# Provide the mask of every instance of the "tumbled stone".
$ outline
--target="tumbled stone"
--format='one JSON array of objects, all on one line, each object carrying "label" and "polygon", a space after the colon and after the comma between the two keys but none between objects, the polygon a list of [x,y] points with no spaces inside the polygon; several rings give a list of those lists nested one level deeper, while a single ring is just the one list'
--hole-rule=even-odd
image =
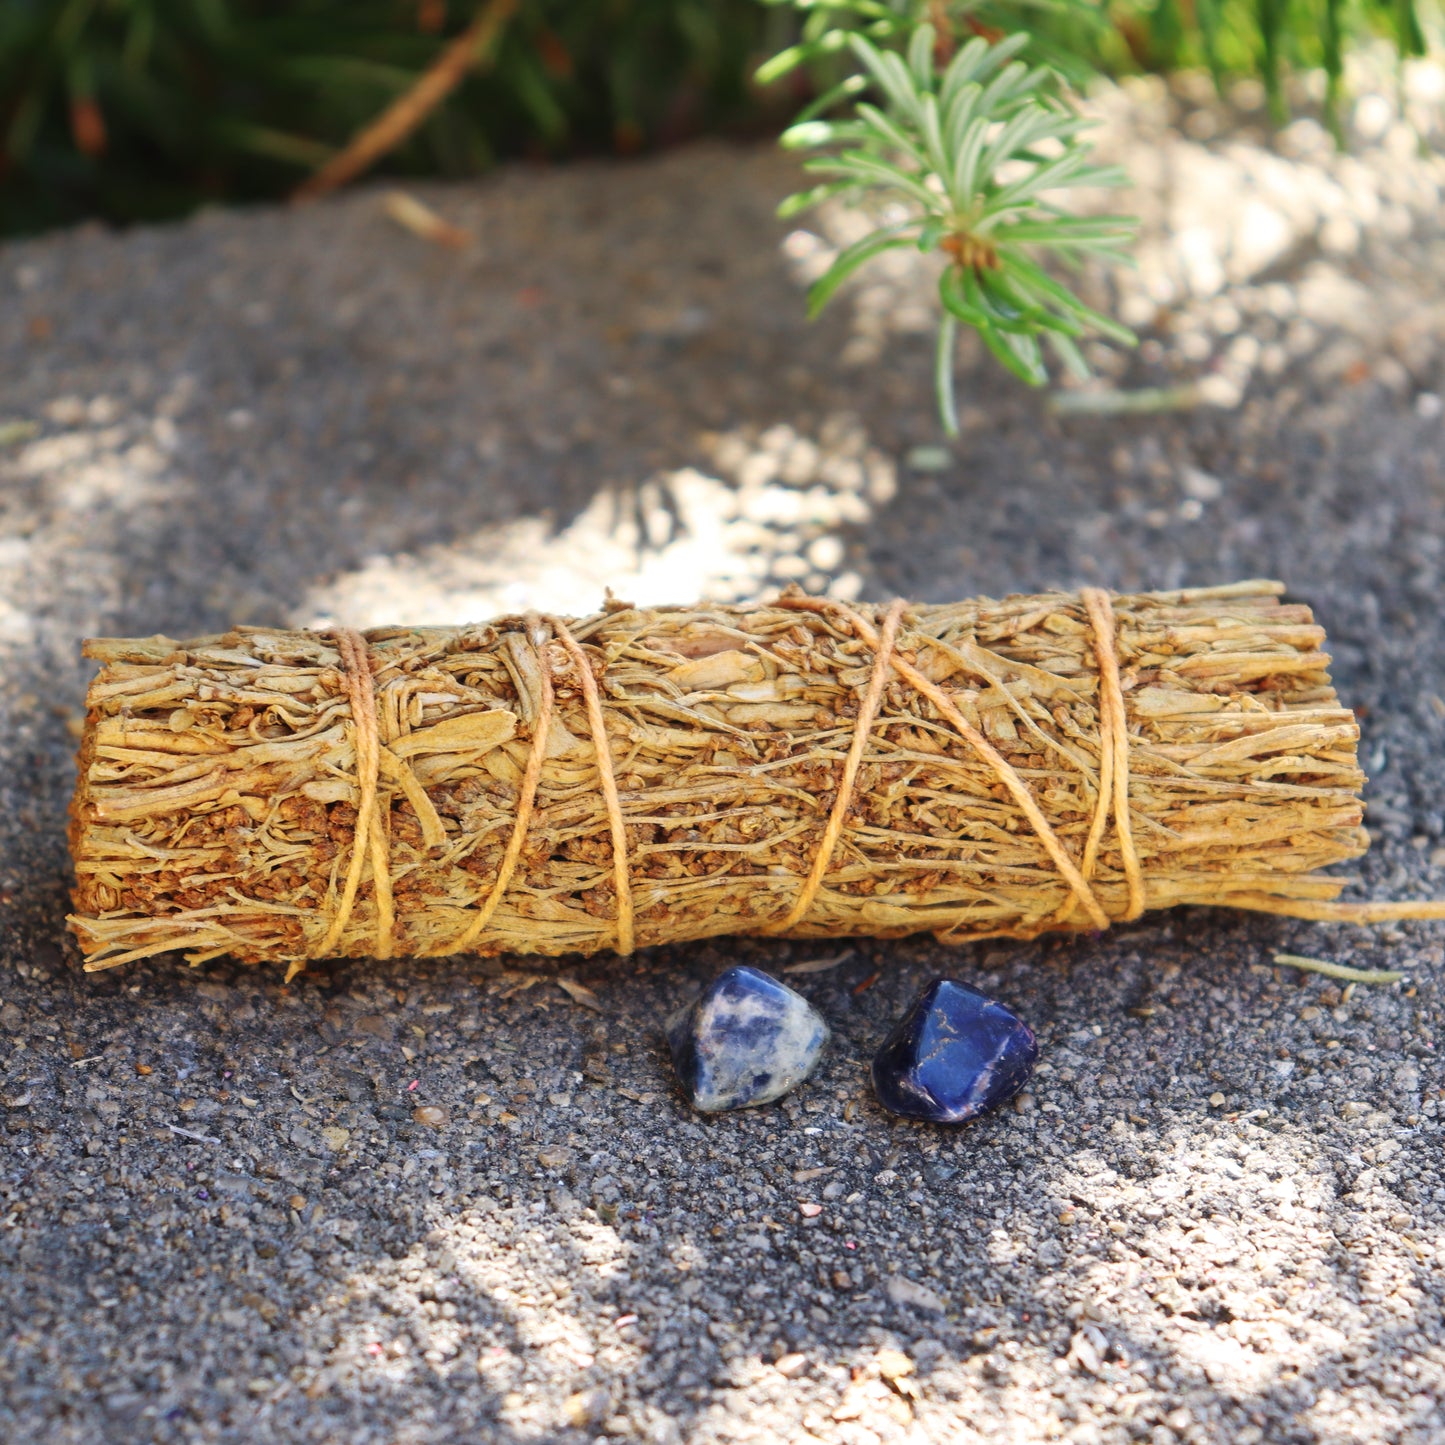
[{"label": "tumbled stone", "polygon": [[952,980],[938,978],[924,989],[878,1051],[871,1070],[879,1103],[895,1114],[940,1123],[963,1123],[994,1108],[1014,1095],[1029,1078],[1037,1059],[1037,1044],[1032,1030],[1009,1009],[976,990]]},{"label": "tumbled stone", "polygon": [[814,1068],[830,1035],[825,1022],[800,994],[764,973],[746,966],[734,966],[718,977],[695,1002],[668,1018],[665,1029],[677,1075],[692,1104],[701,1111],[716,1112],[768,1103],[779,1098],[800,1084]]}]

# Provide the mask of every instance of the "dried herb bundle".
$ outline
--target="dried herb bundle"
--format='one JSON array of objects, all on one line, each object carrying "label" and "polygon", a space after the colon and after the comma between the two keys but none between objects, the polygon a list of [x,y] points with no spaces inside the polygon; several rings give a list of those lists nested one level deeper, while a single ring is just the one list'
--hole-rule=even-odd
[{"label": "dried herb bundle", "polygon": [[1317,871],[1365,851],[1355,720],[1330,687],[1322,632],[1305,606],[1280,604],[1277,583],[1122,596],[1057,594],[873,610],[788,593],[772,604],[644,609],[618,604],[583,620],[512,617],[458,629],[396,628],[333,635],[245,628],[212,638],[89,641],[85,652],[104,664],[92,687],[70,832],[78,881],[72,923],[93,970],[168,950],[290,964],[325,955],[588,952],[735,933],[900,936],[926,929],[953,940],[1097,927],[1148,909],[1193,902],[1356,921],[1445,914],[1441,904],[1334,905],[1344,881]]}]

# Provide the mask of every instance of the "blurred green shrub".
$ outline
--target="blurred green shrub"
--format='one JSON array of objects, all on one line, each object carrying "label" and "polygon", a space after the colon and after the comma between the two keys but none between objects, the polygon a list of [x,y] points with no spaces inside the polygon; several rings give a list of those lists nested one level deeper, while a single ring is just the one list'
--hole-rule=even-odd
[{"label": "blurred green shrub", "polygon": [[1264,80],[1273,120],[1281,125],[1290,117],[1284,95],[1284,77],[1290,69],[1322,69],[1326,76],[1325,118],[1340,139],[1344,60],[1348,47],[1373,37],[1390,41],[1401,57],[1424,55],[1427,39],[1416,0],[1151,0],[1128,0],[1108,8],[1112,23],[1100,31],[1097,62],[1102,70],[1170,71],[1191,67],[1208,67],[1219,84],[1230,78],[1253,76]]},{"label": "blurred green shrub", "polygon": [[[209,200],[245,201],[284,194],[415,81],[445,45],[477,12],[471,0],[87,0],[0,0],[0,229],[14,234],[94,215],[117,222],[175,216]],[[789,21],[747,0],[526,0],[504,30],[491,68],[470,77],[386,163],[391,173],[459,176],[484,170],[500,157],[632,150],[739,123],[756,111],[748,77],[762,55],[786,42]]]},{"label": "blurred green shrub", "polygon": [[[409,86],[475,12],[474,3],[450,0],[0,0],[0,233],[31,231],[92,216],[118,222],[175,216],[209,200],[244,201],[283,195]],[[816,74],[798,70],[774,93],[751,82],[757,61],[787,48],[800,23],[793,9],[742,0],[524,0],[502,37],[492,68],[470,77],[385,164],[392,174],[465,175],[484,169],[500,157],[633,151],[705,131],[775,124],[791,114]],[[987,37],[1032,30],[1039,57],[1076,82],[1092,72],[1209,65],[1219,77],[1261,73],[1282,116],[1281,74],[1292,65],[1325,66],[1337,87],[1346,42],[1368,32],[1390,36],[1407,55],[1424,49],[1415,0],[1028,0],[958,4],[938,2]],[[905,7],[906,0],[877,0],[880,15]]]}]

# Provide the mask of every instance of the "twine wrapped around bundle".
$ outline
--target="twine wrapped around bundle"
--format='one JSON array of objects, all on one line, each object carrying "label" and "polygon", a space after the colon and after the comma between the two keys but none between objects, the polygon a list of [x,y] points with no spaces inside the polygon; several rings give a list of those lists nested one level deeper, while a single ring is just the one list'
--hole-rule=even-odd
[{"label": "twine wrapped around bundle", "polygon": [[851,606],[790,591],[770,604],[641,609],[614,602],[589,618],[505,617],[484,625],[323,633],[245,628],[211,638],[90,641],[85,653],[105,663],[91,688],[70,832],[77,880],[73,925],[92,971],[178,948],[194,963],[220,954],[290,965],[321,957],[619,951],[722,934],[898,937],[926,929],[949,941],[1098,928],[1176,903],[1225,905],[1308,918],[1365,922],[1445,915],[1445,903],[1333,903],[1345,881],[1317,871],[1364,853],[1356,722],[1329,685],[1323,631],[1271,581],[1113,598],[1100,590],[934,605]]}]

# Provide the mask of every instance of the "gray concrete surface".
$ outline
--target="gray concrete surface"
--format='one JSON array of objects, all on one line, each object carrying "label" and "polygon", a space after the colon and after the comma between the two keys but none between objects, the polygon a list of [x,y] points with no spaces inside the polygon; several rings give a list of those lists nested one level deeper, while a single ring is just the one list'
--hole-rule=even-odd
[{"label": "gray concrete surface", "polygon": [[[1249,110],[1222,117],[1146,87],[1106,103],[1109,142],[1141,167],[1145,266],[1115,299],[1149,325],[1142,355],[1101,359],[1110,386],[1200,381],[1212,405],[1150,417],[1062,418],[969,355],[964,440],[938,455],[916,268],[876,273],[817,326],[800,321],[799,287],[850,223],[843,214],[786,233],[771,215],[792,174],[769,153],[700,148],[629,166],[502,174],[479,185],[422,193],[479,241],[451,254],[393,227],[368,189],[304,212],[215,213],[174,228],[55,235],[0,250],[0,424],[11,423],[0,458],[0,1438],[9,1441],[988,1441],[1433,1442],[1445,1437],[1445,1179],[1441,1172],[1442,927],[1345,930],[1197,910],[1148,918],[1109,937],[968,948],[864,943],[797,981],[832,1022],[836,1042],[816,1080],[781,1105],[720,1119],[691,1116],[670,1082],[656,1020],[728,961],[776,969],[826,952],[777,942],[732,941],[537,970],[526,960],[320,966],[285,989],[276,973],[168,960],[88,978],[67,938],[64,826],[86,633],[202,632],[235,621],[457,617],[533,599],[588,606],[608,580],[640,596],[738,595],[795,575],[844,592],[929,598],[1098,582],[1134,588],[1279,574],[1330,628],[1340,690],[1362,713],[1376,846],[1359,871],[1362,891],[1392,898],[1445,893],[1445,677],[1441,174],[1369,95],[1358,113],[1361,159],[1335,159],[1304,122],[1267,152]],[[871,1102],[864,1063],[916,986],[944,970],[997,993],[1037,1025],[1045,1062],[1017,1109],[956,1132],[899,1123]],[[1395,987],[1353,989],[1271,965],[1279,949],[1405,970]]]}]

